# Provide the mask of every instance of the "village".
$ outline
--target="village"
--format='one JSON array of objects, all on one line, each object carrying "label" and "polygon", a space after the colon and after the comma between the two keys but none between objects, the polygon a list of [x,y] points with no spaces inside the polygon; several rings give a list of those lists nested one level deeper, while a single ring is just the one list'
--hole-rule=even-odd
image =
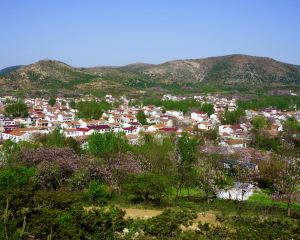
[{"label": "village", "polygon": [[[230,111],[235,111],[238,107],[235,99],[222,98],[213,95],[207,96],[197,96],[189,97],[199,102],[213,103],[214,113],[210,115],[206,112],[200,111],[190,111],[185,114],[181,111],[175,110],[164,110],[163,107],[153,105],[141,106],[133,106],[129,103],[135,100],[124,97],[115,98],[111,95],[106,95],[104,99],[107,103],[121,102],[119,106],[111,109],[103,113],[101,119],[88,119],[78,118],[76,114],[77,110],[72,108],[69,103],[75,99],[64,98],[57,98],[56,103],[52,106],[48,104],[49,99],[36,98],[32,99],[26,98],[24,101],[28,108],[28,117],[20,118],[9,118],[4,115],[4,111],[7,99],[11,101],[17,100],[10,96],[0,97],[0,139],[4,141],[9,139],[15,142],[24,141],[29,141],[37,135],[43,134],[47,134],[57,128],[67,137],[72,137],[84,145],[88,136],[92,135],[95,132],[105,133],[106,132],[124,132],[130,143],[134,144],[138,144],[141,133],[149,133],[158,135],[164,133],[173,133],[179,136],[185,131],[193,135],[200,131],[216,130],[219,136],[219,145],[230,149],[241,148],[247,148],[250,137],[250,132],[252,128],[251,121],[252,118],[259,115],[263,116],[271,122],[271,126],[268,131],[271,136],[277,137],[283,129],[283,122],[288,118],[292,117],[300,121],[300,111],[279,111],[274,108],[267,108],[259,111],[247,110],[245,118],[241,123],[231,125],[220,123],[225,110]],[[185,100],[187,97],[180,97],[169,95],[163,95],[162,100],[169,101],[178,101]],[[147,124],[142,125],[137,118],[137,113],[142,110],[146,117]],[[92,100],[88,98],[76,99],[75,102]]]}]

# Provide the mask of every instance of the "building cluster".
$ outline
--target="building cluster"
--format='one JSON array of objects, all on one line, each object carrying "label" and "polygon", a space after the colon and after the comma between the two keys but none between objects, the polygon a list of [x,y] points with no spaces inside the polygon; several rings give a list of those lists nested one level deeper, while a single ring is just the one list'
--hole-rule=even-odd
[{"label": "building cluster", "polygon": [[[101,119],[93,120],[78,118],[76,114],[76,110],[71,107],[69,103],[75,99],[61,98],[57,98],[54,106],[48,105],[48,99],[37,98],[31,99],[29,98],[23,99],[28,107],[28,117],[24,118],[9,118],[5,116],[4,111],[7,100],[14,101],[12,97],[6,97],[0,98],[0,140],[5,140],[10,139],[16,142],[23,140],[29,141],[38,135],[44,134],[48,134],[56,128],[60,129],[66,137],[71,137],[83,143],[86,141],[87,137],[96,132],[102,133],[109,132],[124,132],[130,143],[135,144],[139,143],[140,133],[149,133],[153,134],[172,133],[180,135],[184,132],[195,134],[200,131],[205,131],[214,129],[218,132],[220,140],[219,145],[234,148],[246,148],[249,141],[251,128],[251,120],[254,116],[261,115],[269,119],[271,123],[271,127],[269,131],[272,136],[277,136],[282,130],[282,123],[289,117],[294,117],[300,121],[300,111],[289,112],[285,112],[272,109],[265,109],[260,111],[247,110],[245,120],[242,124],[228,125],[223,125],[221,119],[226,108],[229,112],[237,109],[237,103],[234,97],[228,98],[213,95],[207,96],[194,96],[190,97],[197,101],[211,103],[214,107],[214,113],[210,115],[202,111],[191,111],[184,114],[183,112],[174,110],[165,110],[161,107],[153,105],[143,106],[131,106],[127,97],[115,98],[111,95],[106,95],[105,100],[110,103],[119,102],[119,107],[113,108],[103,113]],[[137,112],[141,111],[145,112],[147,124],[142,125],[137,118]],[[178,97],[170,95],[164,95],[162,100],[168,100],[177,101],[186,99],[188,97]],[[89,98],[82,98],[74,101],[83,101],[90,100]]]}]

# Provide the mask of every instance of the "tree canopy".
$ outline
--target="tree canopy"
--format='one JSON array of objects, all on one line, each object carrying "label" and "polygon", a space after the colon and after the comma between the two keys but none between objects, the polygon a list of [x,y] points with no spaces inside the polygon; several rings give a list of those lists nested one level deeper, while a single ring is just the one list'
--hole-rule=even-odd
[{"label": "tree canopy", "polygon": [[27,117],[28,115],[28,108],[26,104],[22,101],[18,101],[13,103],[8,104],[5,108],[5,116],[10,117],[14,117],[12,118],[19,117]]},{"label": "tree canopy", "polygon": [[103,112],[109,110],[111,106],[108,102],[104,101],[99,102],[93,101],[84,101],[86,102],[81,101],[80,102],[76,104],[77,111],[78,109],[77,115],[79,118],[92,119],[98,119],[102,116]]}]

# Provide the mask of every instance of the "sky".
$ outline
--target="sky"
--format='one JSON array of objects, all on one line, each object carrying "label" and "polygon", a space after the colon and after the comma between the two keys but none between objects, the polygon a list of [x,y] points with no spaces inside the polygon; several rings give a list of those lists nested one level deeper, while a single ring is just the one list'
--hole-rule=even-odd
[{"label": "sky", "polygon": [[101,66],[119,66],[137,62],[160,63],[171,60],[201,58],[231,54],[245,54],[269,57],[285,62],[300,65],[300,0],[294,0],[41,0],[0,0],[0,69],[10,66],[29,64],[42,59],[50,59],[59,60],[76,67]]}]

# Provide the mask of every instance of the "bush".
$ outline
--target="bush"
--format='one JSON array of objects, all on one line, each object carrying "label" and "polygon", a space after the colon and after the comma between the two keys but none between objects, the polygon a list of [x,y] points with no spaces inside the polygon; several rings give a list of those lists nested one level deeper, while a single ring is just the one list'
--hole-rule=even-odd
[{"label": "bush", "polygon": [[5,190],[22,187],[23,186],[27,184],[31,178],[35,175],[36,169],[33,167],[27,167],[24,166],[13,169],[9,168],[0,170],[0,188],[1,190]]},{"label": "bush", "polygon": [[79,171],[74,173],[73,173],[69,179],[68,178],[67,183],[69,190],[73,191],[74,190],[81,190],[85,188],[88,182],[89,178],[87,175],[88,174],[84,171]]},{"label": "bush", "polygon": [[87,193],[88,196],[91,201],[96,204],[103,204],[107,203],[111,196],[111,194],[108,186],[98,181],[94,180],[92,180],[89,185],[89,189]]},{"label": "bush", "polygon": [[184,225],[186,226],[190,225],[192,219],[196,219],[197,215],[196,213],[190,210],[184,209],[186,210],[178,209],[166,209],[168,210],[164,210],[162,214],[152,218],[146,221],[145,226],[145,232],[152,235],[159,236],[169,236],[176,235],[179,231],[180,233],[180,228],[179,230],[180,225]]},{"label": "bush", "polygon": [[161,201],[163,197],[167,195],[170,182],[169,181],[166,177],[156,174],[148,173],[144,173],[146,174],[140,174],[135,176],[131,176],[131,177],[126,184],[125,188],[135,197],[133,198],[137,200],[150,201]]},{"label": "bush", "polygon": [[62,185],[63,175],[62,171],[59,165],[55,163],[47,162],[43,162],[38,165],[37,169],[37,173],[35,177],[34,178],[35,183],[42,189],[55,190],[60,186]]}]

